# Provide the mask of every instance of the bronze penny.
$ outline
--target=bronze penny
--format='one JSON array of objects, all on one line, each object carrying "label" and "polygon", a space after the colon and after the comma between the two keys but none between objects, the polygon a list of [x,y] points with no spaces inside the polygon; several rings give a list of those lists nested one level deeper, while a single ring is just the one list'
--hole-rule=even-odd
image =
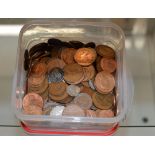
[{"label": "bronze penny", "polygon": [[96,48],[96,52],[101,56],[107,58],[115,58],[115,51],[110,47],[106,45],[98,45]]},{"label": "bronze penny", "polygon": [[64,67],[64,79],[67,83],[72,84],[77,84],[81,82],[83,80],[84,76],[83,68],[78,64],[76,63],[72,64],[69,64]]},{"label": "bronze penny", "polygon": [[101,117],[102,119],[102,117],[109,118],[114,117],[114,112],[110,109],[108,110],[97,110],[96,113],[97,117]]},{"label": "bronze penny", "polygon": [[89,65],[91,66],[83,67],[84,73],[84,77],[83,81],[87,81],[91,79],[95,76],[95,69],[93,65]]},{"label": "bronze penny", "polygon": [[97,90],[98,90],[102,93],[105,94],[111,92],[115,86],[115,80],[112,74],[111,74],[107,72],[104,71],[100,72],[96,75],[94,83]]},{"label": "bronze penny", "polygon": [[79,106],[83,109],[85,110],[86,109],[90,109],[90,108],[92,105],[92,100],[91,96],[85,93],[80,93],[79,95],[74,98],[74,103]]},{"label": "bronze penny", "polygon": [[30,76],[28,79],[28,85],[31,86],[39,86],[45,79],[45,75],[41,75],[43,76],[37,77]]},{"label": "bronze penny", "polygon": [[56,82],[54,83],[50,83],[49,88],[49,94],[56,96],[60,96],[63,95],[66,90],[66,89],[68,85],[64,82]]},{"label": "bronze penny", "polygon": [[49,61],[47,65],[48,71],[49,73],[52,69],[56,68],[60,68],[63,69],[65,65],[65,62],[62,60],[58,58],[53,58],[50,60]]},{"label": "bronze penny", "polygon": [[47,71],[47,67],[45,63],[39,62],[37,63],[35,63],[31,68],[31,70],[30,75],[35,77],[39,77],[45,75]]},{"label": "bronze penny", "polygon": [[28,95],[27,93],[23,99],[23,104],[22,102],[23,108],[24,110],[28,108],[30,106],[28,105],[33,105],[37,106],[41,108],[43,108],[43,100],[41,96],[35,93],[28,93]]},{"label": "bronze penny", "polygon": [[87,66],[91,64],[95,61],[97,55],[95,50],[92,48],[81,48],[77,50],[74,56],[75,61],[79,64],[83,66]]},{"label": "bronze penny", "polygon": [[85,113],[86,117],[97,117],[96,114],[97,113],[93,110],[85,110]]},{"label": "bronze penny", "polygon": [[69,96],[67,92],[65,91],[61,96],[57,96],[49,94],[49,98],[54,101],[59,102],[60,100],[60,102],[65,99]]},{"label": "bronze penny", "polygon": [[117,65],[115,60],[113,59],[102,58],[100,62],[101,68],[105,71],[110,72],[108,73],[113,73],[116,69],[116,67]]},{"label": "bronze penny", "polygon": [[24,113],[28,115],[42,115],[43,111],[41,110],[43,109],[38,106],[34,105],[30,105],[24,109]]},{"label": "bronze penny", "polygon": [[65,116],[75,116],[84,117],[85,115],[85,113],[83,109],[81,109],[78,105],[72,104],[70,104],[66,106],[64,110],[62,115]]},{"label": "bronze penny", "polygon": [[92,97],[93,102],[96,107],[100,109],[106,110],[112,108],[112,107],[114,103],[114,95],[110,93],[108,94],[102,94],[95,92]]},{"label": "bronze penny", "polygon": [[97,56],[96,61],[96,70],[99,72],[103,71],[102,70],[100,63],[100,62],[102,58],[101,56]]},{"label": "bronze penny", "polygon": [[74,54],[75,56],[76,49],[72,48],[63,48],[62,52],[61,53],[61,58],[66,64],[70,64],[75,63],[74,58]]},{"label": "bronze penny", "polygon": [[91,88],[84,86],[81,88],[81,93],[86,93],[92,97],[93,93],[94,95],[94,90],[91,89]]}]

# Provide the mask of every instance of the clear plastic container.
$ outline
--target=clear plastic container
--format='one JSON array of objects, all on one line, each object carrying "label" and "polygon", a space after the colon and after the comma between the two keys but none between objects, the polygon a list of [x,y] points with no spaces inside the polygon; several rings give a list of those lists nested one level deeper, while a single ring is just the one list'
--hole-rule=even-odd
[{"label": "clear plastic container", "polygon": [[[46,133],[51,134],[49,133],[65,134],[69,133],[72,134],[76,134],[80,133],[83,135],[89,133],[93,135],[97,135],[99,133],[106,133],[107,131],[111,131],[117,127],[119,122],[124,119],[128,111],[129,105],[132,101],[133,91],[131,83],[127,74],[128,72],[126,66],[125,42],[124,32],[117,25],[110,23],[96,22],[92,22],[64,21],[55,22],[49,20],[47,21],[39,21],[31,22],[25,25],[24,26],[21,31],[19,37],[17,60],[16,68],[14,76],[13,84],[12,97],[12,104],[17,118],[21,121],[23,126],[28,132],[45,134]],[[112,118],[99,118],[77,117],[69,117],[65,116],[59,117],[55,116],[35,115],[27,115],[23,114],[21,110],[22,106],[22,100],[24,96],[26,88],[26,73],[24,69],[24,55],[25,49],[29,49],[33,46],[41,42],[47,42],[48,39],[53,37],[60,39],[64,41],[77,40],[85,43],[93,41],[97,44],[104,44],[109,46],[113,48],[116,52],[117,65],[116,80],[116,93],[117,111],[117,115]]]}]

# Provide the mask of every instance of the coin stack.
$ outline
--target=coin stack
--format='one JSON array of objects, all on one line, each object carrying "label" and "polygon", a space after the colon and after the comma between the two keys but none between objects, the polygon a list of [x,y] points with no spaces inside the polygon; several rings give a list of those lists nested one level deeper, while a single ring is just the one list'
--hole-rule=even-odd
[{"label": "coin stack", "polygon": [[[116,114],[116,109],[117,105],[115,99],[115,95],[114,91],[115,85],[115,74],[117,66],[115,58],[116,53],[112,48],[106,45],[100,45],[96,46],[95,42],[90,42],[85,44],[79,41],[71,41],[67,42],[59,40],[60,39],[50,38],[47,43],[41,43],[33,47],[28,51],[27,49],[25,52],[25,58],[24,67],[28,74],[28,91],[23,100],[31,93],[36,94],[43,98],[44,104],[42,114],[45,115],[68,116],[91,117],[114,117]],[[27,112],[27,114],[36,114],[33,112]]]}]

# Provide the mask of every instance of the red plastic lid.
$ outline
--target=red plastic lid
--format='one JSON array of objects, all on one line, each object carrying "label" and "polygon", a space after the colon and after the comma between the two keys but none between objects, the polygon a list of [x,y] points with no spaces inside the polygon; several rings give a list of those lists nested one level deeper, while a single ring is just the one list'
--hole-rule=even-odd
[{"label": "red plastic lid", "polygon": [[27,126],[22,122],[21,121],[21,125],[24,130],[29,134],[45,135],[74,135],[89,136],[106,136],[111,135],[115,133],[119,125],[120,124],[117,124],[112,128],[102,132],[96,132],[98,133],[90,132],[82,132],[78,131],[80,132],[75,131],[77,132],[71,131],[55,131],[49,130],[51,131],[47,130],[42,130],[38,129],[36,130],[32,129]]}]

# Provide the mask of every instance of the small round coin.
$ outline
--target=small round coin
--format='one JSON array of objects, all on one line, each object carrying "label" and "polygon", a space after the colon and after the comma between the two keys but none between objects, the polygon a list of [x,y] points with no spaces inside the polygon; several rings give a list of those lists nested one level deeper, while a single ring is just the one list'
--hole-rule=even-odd
[{"label": "small round coin", "polygon": [[74,98],[74,103],[79,106],[83,109],[86,110],[86,109],[90,109],[90,108],[92,105],[92,99],[88,94],[84,93],[80,93],[79,95]]},{"label": "small round coin", "polygon": [[72,104],[70,104],[66,106],[64,110],[62,115],[67,116],[73,116],[84,117],[85,115],[85,113],[83,109],[81,109],[78,105]]},{"label": "small round coin", "polygon": [[41,84],[45,79],[45,75],[38,77],[34,77],[32,76],[28,77],[28,85],[30,86],[34,85],[32,86],[37,86]]},{"label": "small round coin", "polygon": [[110,47],[106,45],[98,45],[96,48],[97,53],[101,56],[107,58],[115,58],[115,51]]},{"label": "small round coin", "polygon": [[92,97],[93,102],[96,107],[100,109],[105,110],[112,108],[114,101],[114,95],[110,93],[108,94],[101,94],[97,92],[95,92]]},{"label": "small round coin", "polygon": [[105,71],[110,72],[108,73],[113,73],[116,69],[116,61],[113,59],[102,58],[100,62],[101,68]]},{"label": "small round coin", "polygon": [[69,64],[64,67],[64,79],[67,83],[72,84],[77,84],[81,82],[83,80],[84,76],[83,68],[78,64],[76,63],[72,64]]},{"label": "small round coin", "polygon": [[97,56],[96,51],[92,48],[81,48],[77,50],[74,56],[75,61],[79,64],[83,66],[87,66],[93,63],[95,60]]},{"label": "small round coin", "polygon": [[31,68],[31,70],[30,75],[35,77],[39,77],[45,75],[47,71],[47,67],[45,63],[41,62],[37,62],[39,63],[35,63]]},{"label": "small round coin", "polygon": [[28,115],[42,115],[43,111],[41,110],[43,109],[38,106],[34,105],[30,105],[24,109],[24,113]]},{"label": "small round coin", "polygon": [[28,93],[28,95],[27,93],[23,99],[23,104],[22,102],[23,108],[24,110],[28,108],[30,105],[34,105],[39,107],[42,108],[43,108],[43,100],[41,96],[35,93]]},{"label": "small round coin", "polygon": [[49,83],[54,82],[61,82],[63,79],[64,73],[62,69],[60,68],[53,68],[53,69],[49,71],[48,75],[48,79]]},{"label": "small round coin", "polygon": [[63,106],[55,106],[57,107],[53,107],[50,113],[50,116],[62,116],[63,111],[65,107]]},{"label": "small round coin", "polygon": [[108,110],[97,110],[96,113],[97,117],[102,117],[100,118],[104,117],[107,118],[114,117],[114,112],[110,109]]},{"label": "small round coin", "polygon": [[95,76],[95,69],[93,65],[89,65],[91,66],[83,67],[84,73],[84,77],[83,81],[87,81],[91,79]]},{"label": "small round coin", "polygon": [[115,86],[115,80],[112,74],[109,73],[104,71],[102,71],[100,72],[96,75],[94,83],[96,88],[97,88],[97,91],[98,89],[100,93],[106,94],[112,91]]},{"label": "small round coin", "polygon": [[61,58],[66,64],[70,64],[75,63],[74,58],[74,54],[75,56],[76,49],[72,48],[64,48],[61,53]]},{"label": "small round coin", "polygon": [[75,85],[69,85],[67,88],[67,93],[71,96],[77,96],[80,92],[80,87],[79,87]]}]

